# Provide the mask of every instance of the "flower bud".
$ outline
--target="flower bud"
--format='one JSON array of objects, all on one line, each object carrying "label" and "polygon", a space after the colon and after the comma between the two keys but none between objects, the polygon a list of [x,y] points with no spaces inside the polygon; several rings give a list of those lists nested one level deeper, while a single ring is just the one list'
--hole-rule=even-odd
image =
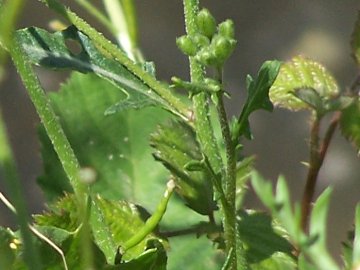
[{"label": "flower bud", "polygon": [[192,40],[189,36],[184,35],[176,39],[176,43],[178,47],[184,54],[189,56],[193,56],[196,54],[197,50],[197,46]]},{"label": "flower bud", "polygon": [[196,19],[196,23],[201,34],[202,34],[211,39],[214,34],[215,34],[216,30],[216,21],[215,19],[207,9],[202,9],[197,15]]},{"label": "flower bud", "polygon": [[234,39],[235,35],[235,30],[233,21],[229,19],[227,19],[227,20],[223,22],[218,25],[218,31],[219,35],[226,37],[230,39]]},{"label": "flower bud", "polygon": [[213,53],[215,56],[218,64],[223,64],[233,51],[235,47],[236,41],[232,39],[229,39],[219,35],[218,36],[217,34],[216,39],[214,39],[211,45],[213,49]]}]

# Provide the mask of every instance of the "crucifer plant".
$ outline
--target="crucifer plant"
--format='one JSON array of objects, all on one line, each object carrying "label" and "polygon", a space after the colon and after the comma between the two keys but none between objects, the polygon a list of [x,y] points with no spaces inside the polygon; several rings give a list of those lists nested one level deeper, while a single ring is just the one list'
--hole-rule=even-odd
[{"label": "crucifer plant", "polygon": [[[247,96],[240,115],[230,119],[225,110],[224,99],[229,97],[223,77],[224,65],[236,46],[234,22],[229,19],[218,23],[209,10],[200,6],[199,0],[183,0],[186,33],[175,40],[178,48],[189,59],[190,81],[173,76],[171,84],[157,80],[155,64],[144,59],[138,43],[135,7],[133,0],[103,0],[104,12],[86,0],[72,1],[91,15],[111,33],[118,43],[113,43],[58,0],[39,0],[59,14],[64,21],[53,23],[53,32],[35,27],[14,30],[14,25],[25,1],[20,0],[2,0],[0,4],[0,59],[3,64],[9,54],[41,119],[39,133],[44,169],[38,181],[48,201],[48,211],[29,218],[4,124],[0,121],[0,164],[9,190],[10,201],[0,192],[0,199],[18,218],[19,232],[0,227],[0,269],[221,269],[225,270],[248,269],[318,269],[323,270],[360,269],[360,206],[355,211],[355,230],[344,245],[343,266],[339,266],[329,253],[326,244],[326,220],[331,188],[327,188],[316,200],[314,194],[317,178],[335,130],[339,127],[343,135],[360,149],[360,120],[359,77],[348,91],[341,91],[334,78],[321,64],[302,56],[297,56],[285,63],[275,60],[263,62],[256,77],[246,76]],[[273,105],[292,110],[311,110],[310,154],[306,183],[302,202],[293,207],[284,176],[279,178],[274,195],[270,184],[255,170],[252,156],[244,157],[241,140],[252,139],[249,117],[255,110],[273,111]],[[34,65],[56,70],[71,69],[71,76],[58,92],[46,94],[34,70]],[[243,199],[250,185],[271,214],[243,207]],[[352,45],[354,59],[360,64],[360,17],[353,30]],[[324,117],[330,113],[334,116],[322,138],[319,127]],[[73,50],[69,42],[76,43],[80,50]],[[180,95],[177,89],[185,90],[189,97]]]}]

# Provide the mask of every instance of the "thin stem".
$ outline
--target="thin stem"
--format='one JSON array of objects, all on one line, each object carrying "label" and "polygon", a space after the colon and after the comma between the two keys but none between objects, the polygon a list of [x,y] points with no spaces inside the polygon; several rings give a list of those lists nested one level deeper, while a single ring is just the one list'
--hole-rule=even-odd
[{"label": "thin stem", "polygon": [[148,86],[153,91],[165,101],[167,105],[166,109],[179,116],[187,122],[191,118],[192,112],[188,108],[188,106],[175,96],[167,85],[155,79],[156,78],[146,71],[139,65],[134,62],[122,51],[118,47],[103,36],[103,35],[93,28],[86,22],[56,0],[40,0],[50,8],[58,12],[73,24],[81,31],[87,35],[96,43],[104,49],[111,55],[121,64],[125,67]]},{"label": "thin stem", "polygon": [[311,204],[314,195],[317,178],[319,171],[320,167],[319,156],[319,135],[320,119],[317,113],[311,127],[310,144],[310,157],[309,168],[305,188],[303,195],[302,201],[301,220],[301,226],[304,231],[308,230],[307,229],[309,216],[310,214]]},{"label": "thin stem", "polygon": [[[227,202],[227,206],[228,210],[225,213],[224,225],[225,231],[225,238],[227,242],[227,251],[229,252],[230,249],[236,250],[236,212],[235,208],[236,190],[236,164],[234,143],[233,143],[229,126],[228,119],[224,104],[223,97],[223,93],[220,91],[216,93],[218,101],[216,105],[217,112],[221,128],[222,136],[224,140],[225,147],[226,153],[226,165],[225,188],[225,197]],[[218,81],[222,83],[222,70],[217,70],[218,77]]]}]

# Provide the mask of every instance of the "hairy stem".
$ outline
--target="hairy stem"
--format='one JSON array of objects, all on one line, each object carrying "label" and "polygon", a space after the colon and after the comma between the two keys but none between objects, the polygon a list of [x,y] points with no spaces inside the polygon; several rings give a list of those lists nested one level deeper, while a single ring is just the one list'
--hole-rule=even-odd
[{"label": "hairy stem", "polygon": [[[203,153],[208,157],[210,165],[216,173],[221,172],[224,180],[234,183],[235,176],[234,161],[234,150],[231,145],[231,138],[225,110],[223,104],[222,97],[220,94],[218,109],[223,136],[225,143],[228,147],[227,152],[228,165],[226,174],[223,168],[224,168],[217,144],[214,136],[212,124],[209,117],[209,112],[208,97],[206,93],[202,92],[193,96],[195,120],[195,126],[198,138],[202,148]],[[229,187],[230,194],[225,193],[225,200],[221,200],[222,204],[222,209],[224,213],[224,228],[226,244],[226,251],[232,250],[236,250],[236,239],[235,226],[236,222],[235,211],[235,199],[233,199],[235,188],[231,192]],[[197,33],[197,27],[195,21],[197,13],[199,9],[199,0],[184,0],[184,7],[186,31],[189,36]],[[203,82],[205,72],[203,66],[196,61],[193,57],[189,57],[190,67],[191,82],[198,83]],[[236,256],[233,256],[230,269],[237,270],[236,261]]]},{"label": "hairy stem", "polygon": [[316,185],[319,172],[324,160],[329,146],[338,125],[339,120],[342,112],[335,112],[322,141],[320,145],[319,140],[319,135],[320,119],[317,115],[312,125],[310,141],[310,161],[308,174],[302,200],[301,222],[301,226],[303,231],[307,231],[311,209],[311,204],[313,200]]},{"label": "hairy stem", "polygon": [[[21,49],[21,44],[15,39],[11,47],[10,54],[24,84],[39,116],[54,147],[54,149],[58,156],[64,170],[71,184],[77,199],[77,202],[79,214],[79,223],[80,223],[87,227],[88,218],[86,205],[87,197],[87,186],[83,183],[81,181],[79,174],[80,165],[66,136],[64,133],[62,128],[40,83],[36,75]],[[90,234],[84,234],[83,237],[83,249],[82,247],[84,261],[83,263],[84,269],[92,269],[92,252],[90,242]]]}]

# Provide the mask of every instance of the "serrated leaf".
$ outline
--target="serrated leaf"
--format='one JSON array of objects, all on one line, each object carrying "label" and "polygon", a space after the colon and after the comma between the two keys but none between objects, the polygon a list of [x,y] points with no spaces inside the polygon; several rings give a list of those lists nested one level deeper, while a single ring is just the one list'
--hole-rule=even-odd
[{"label": "serrated leaf", "polygon": [[[129,199],[137,202],[141,201],[146,202],[145,205],[156,206],[156,198],[150,200],[147,191],[152,189],[156,195],[154,187],[158,187],[159,196],[162,192],[162,185],[165,185],[166,171],[153,161],[147,139],[148,135],[159,121],[166,118],[167,114],[156,108],[149,108],[143,111],[127,111],[119,114],[104,116],[104,111],[123,96],[112,84],[92,74],[83,75],[75,72],[66,84],[61,87],[60,93],[54,93],[50,95],[55,112],[59,117],[66,134],[82,166],[91,168],[96,172],[97,178],[92,187],[92,191],[101,193],[103,197],[111,199]],[[60,174],[59,164],[49,145],[46,141],[43,145],[43,157],[45,164],[45,173],[41,179],[42,186],[48,187],[47,192],[56,182],[60,183],[57,189],[50,191],[62,196],[65,178],[63,174]]]},{"label": "serrated leaf", "polygon": [[358,151],[360,150],[360,101],[358,98],[353,104],[344,109],[342,112],[340,120],[340,125],[342,133],[347,139],[353,143]]},{"label": "serrated leaf", "polygon": [[[145,222],[138,208],[134,205],[124,201],[111,201],[103,199],[98,196],[92,199],[91,217],[90,221],[95,241],[104,253],[109,264],[113,264],[115,260],[115,257],[118,247],[120,247],[145,225]],[[146,243],[149,239],[158,238],[153,234],[151,233],[135,247],[131,248],[123,255],[123,259],[127,260],[135,258],[141,254],[145,249]]]},{"label": "serrated leaf", "polygon": [[321,99],[328,100],[337,96],[339,92],[338,86],[335,80],[329,72],[319,63],[301,56],[296,56],[290,61],[282,65],[278,76],[271,88],[269,93],[270,99],[274,105],[291,110],[298,110],[311,108],[308,103],[305,102],[294,95],[298,89],[314,89],[321,98]]},{"label": "serrated leaf", "polygon": [[215,202],[213,200],[213,190],[212,183],[208,174],[204,168],[202,171],[190,171],[185,170],[185,166],[195,160],[200,161],[202,158],[200,148],[196,140],[195,132],[188,126],[181,122],[172,121],[167,124],[160,125],[155,133],[151,134],[151,146],[156,150],[153,155],[158,160],[162,162],[165,166],[175,177],[175,181],[178,187],[176,190],[181,196],[189,207],[199,213],[205,215],[210,215],[216,208]]},{"label": "serrated leaf", "polygon": [[251,139],[250,125],[248,119],[251,113],[256,110],[263,109],[269,111],[271,111],[273,107],[269,99],[269,90],[276,78],[278,74],[280,67],[280,61],[266,61],[261,67],[259,71],[256,79],[254,79],[248,75],[246,81],[248,92],[248,96],[245,104],[243,108],[236,127],[233,137],[235,136],[234,140],[237,141],[239,136],[243,135],[250,139]]},{"label": "serrated leaf", "polygon": [[[242,242],[245,247],[246,255],[248,262],[253,265],[260,264],[262,261],[270,259],[274,255],[279,252],[286,254],[288,256],[287,260],[293,264],[291,256],[292,246],[287,240],[275,232],[272,223],[271,217],[263,213],[257,212],[248,212],[242,211],[237,214],[238,226],[238,231]],[[269,260],[266,264],[270,265],[272,264]],[[269,267],[265,269],[276,269]],[[273,262],[275,266],[277,264]]]},{"label": "serrated leaf", "polygon": [[357,19],[354,25],[354,30],[353,28],[351,43],[352,51],[352,55],[355,60],[358,63],[356,64],[360,64],[360,12],[358,12]]},{"label": "serrated leaf", "polygon": [[[15,36],[23,46],[23,50],[27,55],[28,59],[34,64],[55,69],[62,69],[66,68],[86,73],[94,73],[103,78],[109,81],[126,93],[126,97],[122,96],[122,101],[125,102],[124,108],[135,106],[136,108],[158,104],[162,104],[165,108],[166,106],[162,99],[152,91],[140,80],[119,63],[112,59],[105,53],[96,47],[88,37],[73,26],[68,28],[54,33],[50,33],[42,29],[32,27],[16,31]],[[76,53],[67,43],[72,40],[82,50]],[[137,101],[145,99],[149,100],[149,102]],[[118,108],[122,102],[119,102]]]}]

